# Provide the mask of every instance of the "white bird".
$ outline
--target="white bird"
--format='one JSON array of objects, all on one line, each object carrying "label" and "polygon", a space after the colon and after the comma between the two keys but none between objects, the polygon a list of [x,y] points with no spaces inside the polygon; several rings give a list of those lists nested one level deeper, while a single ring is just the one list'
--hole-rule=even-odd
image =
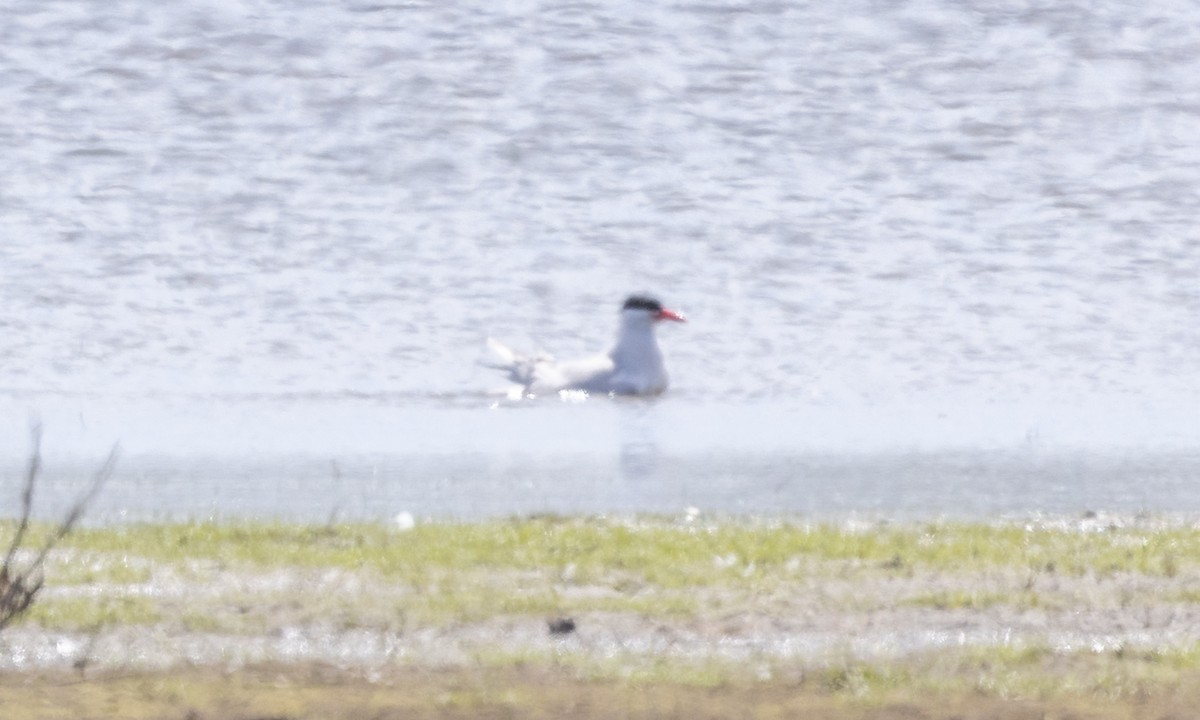
[{"label": "white bird", "polygon": [[506,371],[510,379],[520,387],[524,396],[571,390],[620,395],[651,395],[663,392],[668,387],[668,377],[655,334],[656,325],[663,320],[686,322],[685,317],[678,312],[664,308],[658,300],[650,296],[635,295],[626,299],[621,311],[619,328],[615,345],[608,353],[571,361],[557,362],[549,355],[522,356],[489,337],[488,345],[501,361],[493,367]]}]

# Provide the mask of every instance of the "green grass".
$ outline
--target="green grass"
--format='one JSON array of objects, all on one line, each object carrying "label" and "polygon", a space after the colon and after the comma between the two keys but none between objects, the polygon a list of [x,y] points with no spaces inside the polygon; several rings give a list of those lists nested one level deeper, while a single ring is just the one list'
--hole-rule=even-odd
[{"label": "green grass", "polygon": [[85,528],[69,536],[63,547],[96,553],[129,553],[160,562],[181,564],[198,560],[262,567],[328,567],[372,570],[393,578],[423,578],[442,572],[480,568],[522,571],[569,570],[577,583],[624,574],[631,584],[643,583],[667,589],[762,581],[805,573],[831,561],[863,571],[903,572],[910,569],[956,572],[1008,568],[1040,572],[1111,574],[1125,572],[1171,577],[1200,560],[1200,529],[1185,526],[1149,530],[1120,528],[1092,532],[1010,524],[937,523],[918,526],[884,526],[862,531],[831,524],[731,521],[710,525],[689,525],[658,518],[624,520],[539,518],[485,522],[424,524],[403,533],[380,525],[309,526],[256,522],[232,523],[139,524],[107,528]]},{"label": "green grass", "polygon": [[61,598],[39,599],[33,606],[24,620],[47,628],[88,631],[111,625],[149,625],[157,622],[163,618],[156,605],[151,599],[136,597],[121,597],[115,598],[99,596],[95,597]]},{"label": "green grass", "polygon": [[[155,571],[202,584],[219,572],[336,571],[364,576],[405,591],[402,610],[391,600],[378,607],[371,597],[292,597],[316,615],[346,626],[392,623],[399,613],[405,623],[432,624],[478,620],[499,614],[539,615],[572,612],[607,611],[666,616],[770,607],[770,599],[825,578],[847,582],[943,574],[964,577],[1014,571],[1031,578],[1028,588],[960,586],[915,593],[893,600],[896,604],[947,610],[981,610],[1003,604],[1021,609],[1058,607],[1073,600],[1041,592],[1031,579],[1055,575],[1107,577],[1125,574],[1168,579],[1195,569],[1200,558],[1200,529],[1184,526],[1083,531],[1060,526],[971,523],[934,523],[853,528],[842,525],[738,520],[691,524],[658,517],[611,519],[544,517],[467,523],[431,523],[404,532],[376,524],[316,526],[268,522],[144,524],[81,528],[65,539],[47,570],[55,585],[127,585],[147,582]],[[207,623],[193,607],[187,625],[253,633],[270,618],[261,613]],[[1195,602],[1198,592],[1174,587],[1178,602]],[[75,622],[47,610],[38,618],[44,623]],[[0,542],[13,530],[9,523],[0,525]],[[262,594],[244,604],[262,607]],[[184,613],[167,607],[156,611],[180,616]],[[846,602],[875,602],[868,596]]]},{"label": "green grass", "polygon": [[[462,523],[431,523],[403,531],[376,524],[313,526],[268,522],[139,524],[81,528],[66,538],[47,565],[47,591],[22,622],[53,629],[89,632],[109,626],[152,625],[166,632],[261,636],[285,626],[361,627],[402,634],[420,627],[448,628],[502,616],[546,617],[592,613],[634,614],[667,626],[730,621],[735,635],[740,618],[794,617],[807,613],[931,612],[980,613],[1039,611],[1058,613],[1080,606],[1133,609],[1200,602],[1200,528],[1165,524],[1083,530],[1064,524],[935,523],[863,526],[735,519],[690,523],[662,517],[609,518],[539,518]],[[709,656],[690,658],[652,652],[601,656],[538,647],[479,651],[481,667],[507,669],[554,668],[582,682],[611,681],[714,689],[731,683],[792,682],[812,692],[857,700],[921,698],[921,694],[980,694],[991,698],[1130,697],[1187,684],[1200,675],[1200,646],[1062,652],[1045,646],[1001,645],[945,649],[892,661],[838,661],[799,666],[777,657],[748,662]],[[0,544],[12,534],[12,522],[0,524]],[[144,594],[141,584],[175,590]],[[594,617],[591,627],[604,627],[604,617]]]}]

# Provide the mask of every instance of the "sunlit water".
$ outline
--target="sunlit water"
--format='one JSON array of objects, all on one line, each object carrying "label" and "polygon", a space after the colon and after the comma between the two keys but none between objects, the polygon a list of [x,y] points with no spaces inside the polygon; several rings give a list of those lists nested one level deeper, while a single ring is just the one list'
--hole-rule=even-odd
[{"label": "sunlit water", "polygon": [[[45,425],[46,480],[39,508],[54,513],[118,439],[123,460],[95,510],[100,517],[278,516],[311,519],[620,511],[993,516],[1093,509],[1200,512],[1200,10],[1187,3],[1103,7],[1088,3],[513,3],[219,2],[198,4],[12,1],[0,13],[0,158],[0,491],[15,499],[32,418]],[[674,386],[659,400],[495,403],[500,377],[480,366],[486,336],[567,356],[605,348],[623,295],[650,289],[692,320],[663,330]]]}]

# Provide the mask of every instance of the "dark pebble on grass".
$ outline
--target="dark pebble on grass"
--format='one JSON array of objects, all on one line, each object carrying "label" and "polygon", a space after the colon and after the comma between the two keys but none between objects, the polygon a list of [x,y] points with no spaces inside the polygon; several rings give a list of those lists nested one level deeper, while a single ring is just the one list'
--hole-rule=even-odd
[{"label": "dark pebble on grass", "polygon": [[548,621],[548,626],[550,634],[555,635],[564,635],[572,633],[576,630],[576,624],[573,618],[565,617],[563,618],[556,618]]}]

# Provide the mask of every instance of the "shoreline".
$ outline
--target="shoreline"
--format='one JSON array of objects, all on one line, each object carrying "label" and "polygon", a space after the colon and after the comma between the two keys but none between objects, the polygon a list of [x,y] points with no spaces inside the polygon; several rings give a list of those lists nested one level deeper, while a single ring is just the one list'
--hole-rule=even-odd
[{"label": "shoreline", "polygon": [[[1091,516],[1023,521],[822,523],[689,515],[674,517],[545,517],[460,523],[306,525],[268,522],[138,524],[79,528],[49,558],[46,587],[28,616],[0,634],[1,693],[71,681],[101,692],[134,677],[171,678],[188,686],[266,672],[308,688],[312,676],[342,686],[398,687],[415,673],[446,673],[457,678],[507,678],[518,685],[551,675],[557,684],[658,689],[668,695],[696,690],[784,689],[836,703],[922,703],[924,698],[974,698],[983,704],[1015,701],[1086,705],[1103,697],[1121,706],[1183,695],[1200,675],[1200,648],[1193,634],[1200,621],[1200,526],[1189,516]],[[570,618],[572,632],[551,633],[551,622]]]}]

